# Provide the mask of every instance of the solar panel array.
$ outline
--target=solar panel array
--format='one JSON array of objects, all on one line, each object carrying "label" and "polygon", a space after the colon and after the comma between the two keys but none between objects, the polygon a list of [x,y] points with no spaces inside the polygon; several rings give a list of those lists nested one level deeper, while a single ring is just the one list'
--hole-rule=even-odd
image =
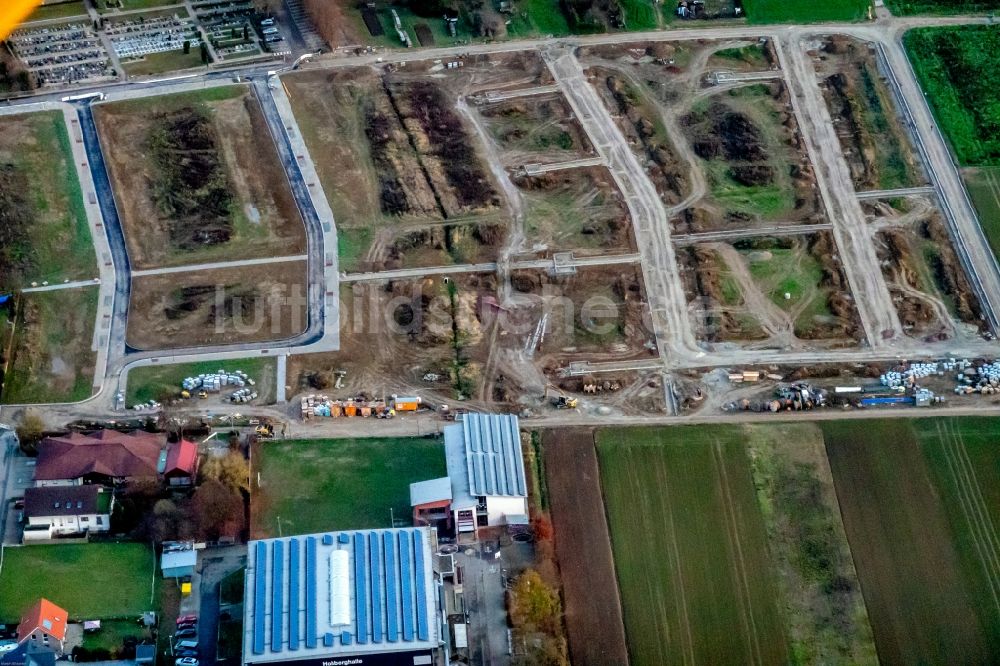
[{"label": "solar panel array", "polygon": [[471,496],[526,496],[527,492],[523,461],[521,450],[518,420],[516,416],[471,413],[464,415],[462,423]]},{"label": "solar panel array", "polygon": [[[251,548],[253,570],[247,581],[252,587],[252,620],[247,623],[251,636],[250,651],[259,657],[316,649],[321,645],[333,652],[343,651],[349,646],[375,645],[387,649],[401,649],[417,642],[430,641],[434,598],[427,599],[431,581],[428,577],[425,549],[427,537],[420,528],[384,530],[341,532],[336,540],[330,535],[316,535],[255,542]],[[330,573],[323,564],[330,560],[329,553],[338,549],[347,552],[350,560],[352,624],[330,626],[329,614],[321,612],[330,605],[331,588],[328,582]]]}]

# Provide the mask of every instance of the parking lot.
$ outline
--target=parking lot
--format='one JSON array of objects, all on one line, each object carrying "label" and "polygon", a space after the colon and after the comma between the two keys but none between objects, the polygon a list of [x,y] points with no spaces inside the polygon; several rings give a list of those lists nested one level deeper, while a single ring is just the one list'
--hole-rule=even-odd
[{"label": "parking lot", "polygon": [[15,56],[22,60],[36,77],[39,86],[55,85],[112,79],[117,76],[109,56],[93,26],[88,22],[72,22],[43,27],[26,27],[13,32],[8,41]]}]

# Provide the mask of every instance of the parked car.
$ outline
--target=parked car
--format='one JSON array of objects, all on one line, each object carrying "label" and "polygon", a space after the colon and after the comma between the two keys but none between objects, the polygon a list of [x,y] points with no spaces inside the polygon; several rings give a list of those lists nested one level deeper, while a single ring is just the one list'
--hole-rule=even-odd
[{"label": "parked car", "polygon": [[177,642],[174,646],[175,650],[181,649],[198,650],[198,644],[196,640],[185,639]]},{"label": "parked car", "polygon": [[193,627],[188,627],[179,629],[174,635],[176,639],[191,638],[197,636],[197,629]]},{"label": "parked car", "polygon": [[197,616],[192,614],[187,614],[189,615],[184,615],[177,618],[177,625],[190,622],[197,622]]},{"label": "parked car", "polygon": [[192,657],[183,657],[175,660],[175,666],[199,666],[199,659]]},{"label": "parked car", "polygon": [[183,649],[175,651],[174,656],[177,657],[198,657],[198,651],[189,649]]},{"label": "parked car", "polygon": [[197,628],[197,621],[191,621],[193,622],[178,623],[176,628],[179,630],[191,628]]}]

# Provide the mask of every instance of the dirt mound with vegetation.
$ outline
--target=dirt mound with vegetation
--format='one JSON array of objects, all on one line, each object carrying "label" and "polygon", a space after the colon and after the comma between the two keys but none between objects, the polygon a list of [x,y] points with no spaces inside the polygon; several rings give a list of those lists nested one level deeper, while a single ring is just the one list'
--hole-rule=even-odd
[{"label": "dirt mound with vegetation", "polygon": [[155,162],[159,177],[153,188],[153,198],[160,211],[168,220],[168,229],[171,241],[177,248],[190,249],[204,245],[214,245],[229,242],[233,228],[230,210],[233,204],[231,193],[232,187],[221,159],[217,132],[211,120],[204,111],[191,107],[186,107],[162,115],[148,137],[147,146]]}]

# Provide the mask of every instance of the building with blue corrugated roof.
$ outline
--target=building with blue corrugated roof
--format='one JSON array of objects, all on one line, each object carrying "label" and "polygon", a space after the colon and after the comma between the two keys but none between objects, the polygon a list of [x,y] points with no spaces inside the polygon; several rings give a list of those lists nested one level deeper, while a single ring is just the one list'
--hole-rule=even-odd
[{"label": "building with blue corrugated roof", "polygon": [[471,413],[463,415],[461,421],[443,429],[447,471],[448,477],[411,484],[410,491],[415,523],[439,526],[459,536],[478,537],[481,528],[526,522],[528,512],[526,478],[517,416]]},{"label": "building with blue corrugated roof", "polygon": [[434,571],[435,536],[430,528],[401,528],[333,532],[255,541],[249,543],[244,614],[243,664],[314,666],[418,666],[436,663],[435,652],[439,647],[442,621],[438,578]]}]

